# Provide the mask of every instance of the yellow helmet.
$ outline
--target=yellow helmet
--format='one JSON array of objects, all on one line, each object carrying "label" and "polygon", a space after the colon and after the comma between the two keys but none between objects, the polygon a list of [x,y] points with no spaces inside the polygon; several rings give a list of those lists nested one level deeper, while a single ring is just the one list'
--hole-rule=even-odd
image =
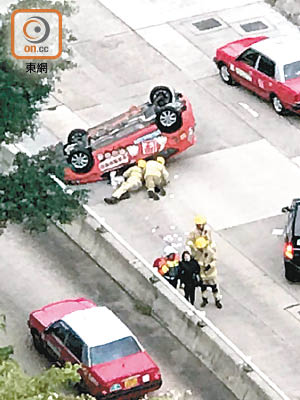
[{"label": "yellow helmet", "polygon": [[197,249],[203,249],[207,247],[209,243],[209,242],[205,237],[201,236],[202,237],[197,238],[195,242],[195,245]]},{"label": "yellow helmet", "polygon": [[207,222],[207,220],[205,216],[201,215],[196,215],[194,219],[195,224],[198,225],[198,224],[201,225],[205,225]]},{"label": "yellow helmet", "polygon": [[146,166],[146,161],[142,159],[138,160],[138,165],[137,163],[138,167],[143,168],[147,167]]},{"label": "yellow helmet", "polygon": [[156,161],[161,164],[164,165],[165,163],[165,159],[163,157],[159,156],[160,157],[157,157]]}]

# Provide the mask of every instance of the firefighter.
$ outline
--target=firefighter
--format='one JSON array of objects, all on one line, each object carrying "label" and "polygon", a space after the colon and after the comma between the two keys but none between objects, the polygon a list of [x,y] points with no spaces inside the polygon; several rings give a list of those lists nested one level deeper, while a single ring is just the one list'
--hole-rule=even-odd
[{"label": "firefighter", "polygon": [[211,288],[215,301],[216,307],[220,309],[223,307],[221,301],[221,297],[218,286],[217,281],[216,254],[216,249],[214,243],[210,242],[204,237],[200,237],[196,239],[195,244],[192,249],[192,254],[199,264],[200,268],[200,276],[202,283],[201,282],[202,302],[201,307],[205,307],[208,302],[208,295],[207,288]]},{"label": "firefighter", "polygon": [[169,174],[165,166],[165,159],[162,157],[157,157],[156,161],[154,160],[149,160],[146,165],[144,178],[145,180],[145,185],[147,189],[148,193],[148,197],[158,201],[160,198],[157,192],[160,192],[160,195],[165,196],[166,193],[164,187],[168,181]]},{"label": "firefighter", "polygon": [[175,288],[177,287],[179,268],[179,256],[176,251],[172,246],[166,246],[164,250],[164,256],[156,259],[154,262],[153,267],[158,269],[158,272]]},{"label": "firefighter", "polygon": [[196,240],[200,237],[205,237],[210,243],[212,242],[211,231],[209,227],[207,225],[207,220],[205,216],[201,215],[196,215],[194,219],[195,227],[193,231],[191,231],[186,241],[186,244],[190,250],[195,244]]},{"label": "firefighter", "polygon": [[124,172],[123,176],[125,180],[120,187],[115,190],[110,198],[104,198],[104,201],[108,204],[115,204],[121,200],[128,199],[130,196],[130,191],[136,191],[142,186],[143,182],[143,178],[146,165],[146,161],[142,159],[138,161],[137,165],[131,167]]}]

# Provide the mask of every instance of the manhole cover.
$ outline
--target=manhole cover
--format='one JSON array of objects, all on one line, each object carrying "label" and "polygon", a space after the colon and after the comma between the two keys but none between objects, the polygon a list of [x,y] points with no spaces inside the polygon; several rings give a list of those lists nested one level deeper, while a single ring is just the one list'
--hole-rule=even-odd
[{"label": "manhole cover", "polygon": [[244,24],[240,24],[241,28],[246,32],[250,32],[267,29],[268,27],[264,22],[260,21],[255,21],[253,22],[252,22]]},{"label": "manhole cover", "polygon": [[208,18],[210,19],[203,20],[193,23],[193,24],[198,30],[202,31],[211,29],[219,27],[222,25],[219,21],[213,18]]}]

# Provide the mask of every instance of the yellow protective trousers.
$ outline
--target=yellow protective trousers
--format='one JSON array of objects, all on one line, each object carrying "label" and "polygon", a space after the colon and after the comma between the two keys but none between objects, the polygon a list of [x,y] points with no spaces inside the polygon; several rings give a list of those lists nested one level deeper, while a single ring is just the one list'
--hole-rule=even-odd
[{"label": "yellow protective trousers", "polygon": [[135,176],[130,176],[126,181],[122,183],[120,187],[116,189],[112,195],[112,196],[117,198],[119,199],[123,194],[127,192],[134,191],[138,190],[142,185],[142,183],[140,179]]},{"label": "yellow protective trousers", "polygon": [[152,175],[148,175],[145,179],[145,185],[148,191],[154,191],[155,187],[159,187],[160,189],[162,181],[160,176]]}]

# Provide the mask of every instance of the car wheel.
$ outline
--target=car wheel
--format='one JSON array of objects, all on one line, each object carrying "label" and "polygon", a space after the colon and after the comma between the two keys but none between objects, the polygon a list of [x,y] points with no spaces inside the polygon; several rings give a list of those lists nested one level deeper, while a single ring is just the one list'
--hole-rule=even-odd
[{"label": "car wheel", "polygon": [[223,64],[219,65],[219,72],[220,76],[223,81],[224,82],[229,85],[233,85],[234,83],[233,79],[232,78],[227,65],[222,63]]},{"label": "car wheel", "polygon": [[150,102],[160,107],[163,107],[173,101],[173,93],[171,89],[165,86],[157,86],[152,89],[150,93]]},{"label": "car wheel", "polygon": [[277,114],[281,115],[285,115],[286,113],[286,111],[280,99],[275,95],[274,94],[271,98],[272,103],[273,107],[273,108]]},{"label": "car wheel", "polygon": [[82,142],[83,140],[87,134],[87,133],[85,130],[81,129],[73,129],[68,136],[68,142],[69,144],[78,143]]},{"label": "car wheel", "polygon": [[44,346],[40,335],[37,330],[33,329],[31,329],[31,333],[33,341],[34,346],[39,353],[44,353]]},{"label": "car wheel", "polygon": [[158,128],[161,132],[172,133],[176,131],[181,128],[182,124],[182,120],[181,113],[173,108],[174,107],[167,106],[158,111],[156,117],[156,124]]},{"label": "car wheel", "polygon": [[285,263],[285,277],[288,281],[293,282],[297,282],[299,281],[292,270],[291,269],[288,264]]},{"label": "car wheel", "polygon": [[92,168],[94,164],[94,159],[92,153],[88,150],[84,148],[78,148],[71,151],[68,157],[68,163],[71,165],[74,172],[79,173],[84,173],[89,172]]}]

